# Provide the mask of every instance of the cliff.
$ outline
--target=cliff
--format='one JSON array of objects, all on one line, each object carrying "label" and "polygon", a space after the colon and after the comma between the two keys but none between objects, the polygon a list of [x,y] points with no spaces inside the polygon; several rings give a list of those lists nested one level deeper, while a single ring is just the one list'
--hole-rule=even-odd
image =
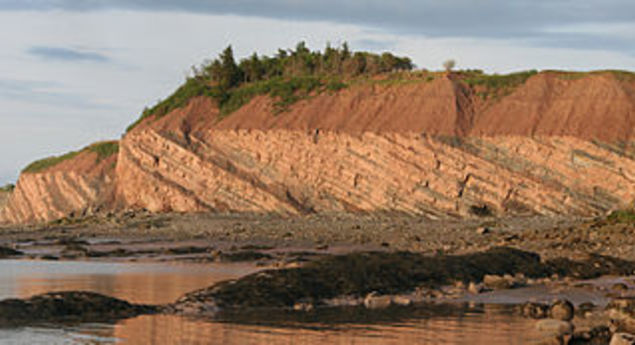
[{"label": "cliff", "polygon": [[84,212],[91,207],[113,207],[113,192],[118,144],[114,141],[94,144],[80,151],[74,152],[58,157],[53,157],[35,162],[26,168],[22,173],[5,207],[0,210],[0,223],[25,223],[44,222],[61,218],[73,213],[78,214]]},{"label": "cliff", "polygon": [[531,78],[508,94],[496,99],[485,100],[472,88],[450,76],[428,81],[393,84],[369,83],[353,86],[335,93],[321,93],[293,105],[288,111],[275,115],[274,100],[264,96],[257,97],[224,120],[215,121],[219,113],[208,98],[196,98],[185,107],[158,119],[149,119],[124,137],[117,167],[118,195],[126,205],[158,211],[237,211],[286,213],[391,211],[434,216],[466,216],[474,213],[517,214],[565,214],[588,215],[604,212],[635,199],[635,169],[633,135],[635,120],[633,82],[621,80],[611,73],[590,74],[579,78],[565,78],[555,73],[541,73]]},{"label": "cliff", "polygon": [[635,201],[635,79],[611,72],[574,75],[545,71],[508,87],[474,82],[459,74],[396,80],[371,79],[333,92],[314,92],[280,112],[275,99],[265,95],[257,96],[226,117],[209,97],[199,96],[162,116],[148,116],[122,138],[117,156],[98,162],[88,152],[39,173],[23,173],[2,218],[11,222],[48,220],[98,204],[108,207],[144,208],[157,212],[229,211],[238,212],[270,212],[288,214],[389,211],[432,217],[458,217],[489,214],[500,215],[532,214],[594,215]]},{"label": "cliff", "polygon": [[3,209],[7,202],[11,194],[11,191],[2,189],[0,189],[0,210]]}]

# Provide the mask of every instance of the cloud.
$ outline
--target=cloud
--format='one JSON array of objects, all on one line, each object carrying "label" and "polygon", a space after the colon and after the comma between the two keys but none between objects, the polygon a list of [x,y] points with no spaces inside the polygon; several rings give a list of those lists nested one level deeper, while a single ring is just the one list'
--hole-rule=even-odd
[{"label": "cloud", "polygon": [[392,50],[395,46],[394,40],[383,40],[368,38],[358,39],[352,41],[351,44],[353,47],[364,50],[381,51],[387,51]]},{"label": "cloud", "polygon": [[36,81],[20,80],[0,79],[0,100],[15,102],[19,102],[69,108],[92,109],[115,109],[114,105],[101,102],[92,101],[90,95],[82,94],[67,90],[65,86],[59,83],[46,81]]},{"label": "cloud", "polygon": [[68,48],[44,46],[33,46],[27,50],[27,54],[47,60],[53,60],[77,62],[78,61],[103,62],[108,62],[111,60],[107,56],[94,52]]},{"label": "cloud", "polygon": [[307,20],[332,21],[349,24],[362,24],[374,27],[378,26],[438,36],[483,36],[494,37],[514,35],[518,36],[536,34],[541,27],[590,23],[631,23],[635,17],[635,2],[628,0],[516,0],[486,0],[476,2],[472,0],[407,0],[395,1],[373,0],[317,0],[271,0],[267,1],[255,0],[95,0],[78,1],[74,0],[0,0],[0,9],[47,10],[58,9],[74,11],[86,11],[110,9],[121,9],[159,11],[177,11],[197,13],[230,14],[303,21]]}]

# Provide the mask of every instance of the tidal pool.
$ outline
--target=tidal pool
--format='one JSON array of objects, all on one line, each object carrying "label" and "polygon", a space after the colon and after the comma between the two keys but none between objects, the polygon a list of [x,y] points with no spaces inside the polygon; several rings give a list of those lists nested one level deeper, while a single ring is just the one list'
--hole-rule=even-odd
[{"label": "tidal pool", "polygon": [[[212,320],[200,320],[164,315],[149,315],[121,321],[113,324],[74,324],[0,329],[0,344],[229,344],[314,345],[339,344],[343,345],[404,344],[446,344],[499,345],[530,344],[535,338],[533,321],[514,316],[509,305],[485,304],[472,305],[458,304],[449,306],[433,305],[414,308],[391,308],[381,311],[367,311],[362,308],[318,310],[310,313],[277,312],[264,310],[257,310],[238,315],[222,315]],[[186,292],[208,286],[219,281],[234,278],[257,271],[259,267],[249,264],[207,264],[203,265],[162,263],[112,263],[94,262],[2,260],[0,264],[0,298],[24,298],[49,291],[80,290],[94,291],[137,303],[159,304],[173,301]]]}]

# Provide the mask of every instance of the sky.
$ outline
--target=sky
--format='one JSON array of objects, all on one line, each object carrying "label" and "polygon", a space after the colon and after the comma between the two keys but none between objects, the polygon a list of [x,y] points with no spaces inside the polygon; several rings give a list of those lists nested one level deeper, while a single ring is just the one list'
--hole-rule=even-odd
[{"label": "sky", "polygon": [[387,51],[411,57],[419,68],[440,69],[444,60],[455,59],[459,68],[478,68],[495,74],[532,69],[561,69],[572,70],[617,69],[635,70],[635,1],[627,0],[336,0],[0,0],[0,184],[15,183],[21,169],[34,160],[79,149],[95,141],[119,138],[144,108],[167,96],[181,84],[193,66],[214,57],[230,43],[238,59],[253,53],[272,54],[279,48],[291,48],[303,40],[312,50],[322,49],[329,41],[333,46],[347,41],[352,49],[379,52]]}]

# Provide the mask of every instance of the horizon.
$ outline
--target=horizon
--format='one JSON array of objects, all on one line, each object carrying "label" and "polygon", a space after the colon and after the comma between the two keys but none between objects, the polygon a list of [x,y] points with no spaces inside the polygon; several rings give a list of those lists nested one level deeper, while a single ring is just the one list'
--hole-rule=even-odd
[{"label": "horizon", "polygon": [[293,3],[275,0],[264,6],[252,0],[230,5],[220,1],[93,1],[87,3],[65,0],[27,2],[0,0],[0,14],[5,49],[1,57],[0,102],[3,109],[0,142],[4,148],[0,174],[0,186],[16,182],[20,171],[32,161],[80,149],[96,141],[118,139],[146,106],[151,106],[171,93],[182,83],[190,68],[218,55],[227,44],[232,44],[238,60],[253,53],[271,55],[279,48],[293,48],[297,42],[305,41],[311,50],[322,49],[328,41],[335,46],[347,41],[352,49],[378,53],[389,51],[397,55],[411,57],[418,69],[441,70],[443,61],[455,58],[458,69],[481,69],[488,73],[506,73],[533,69],[574,71],[611,70],[635,71],[635,25],[633,19],[635,5],[626,1],[590,1],[583,4],[567,1],[557,3],[526,1],[511,4],[498,0],[475,6],[464,0],[442,5],[431,1],[418,2],[407,0],[391,4],[374,1],[358,1],[330,6],[301,1]]}]

